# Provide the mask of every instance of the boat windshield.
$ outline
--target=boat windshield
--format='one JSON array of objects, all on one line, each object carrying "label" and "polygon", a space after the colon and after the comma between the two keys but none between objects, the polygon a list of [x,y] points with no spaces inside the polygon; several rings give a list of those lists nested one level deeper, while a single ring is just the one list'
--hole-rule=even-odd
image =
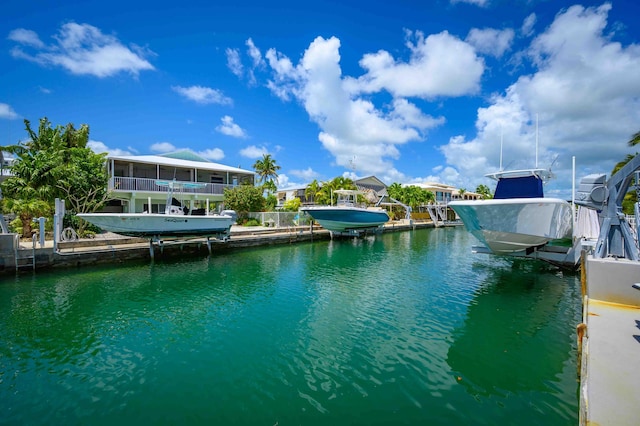
[{"label": "boat windshield", "polygon": [[543,181],[536,174],[531,176],[504,178],[499,179],[497,185],[495,192],[494,199],[528,198],[543,198]]}]

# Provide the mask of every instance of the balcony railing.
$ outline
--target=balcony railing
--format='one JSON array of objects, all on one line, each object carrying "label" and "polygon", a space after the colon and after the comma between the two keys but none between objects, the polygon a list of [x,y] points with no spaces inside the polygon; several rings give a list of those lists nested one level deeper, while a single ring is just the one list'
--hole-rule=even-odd
[{"label": "balcony railing", "polygon": [[[165,193],[169,190],[167,186],[160,186],[155,183],[159,180],[157,179],[138,178],[122,177],[112,177],[109,182],[109,189],[114,191],[133,192],[158,192]],[[184,188],[178,191],[182,193],[197,194],[220,195],[224,194],[224,188],[231,188],[235,185],[207,183],[203,183],[204,187],[194,188]],[[193,182],[177,181],[177,183],[195,183]]]}]

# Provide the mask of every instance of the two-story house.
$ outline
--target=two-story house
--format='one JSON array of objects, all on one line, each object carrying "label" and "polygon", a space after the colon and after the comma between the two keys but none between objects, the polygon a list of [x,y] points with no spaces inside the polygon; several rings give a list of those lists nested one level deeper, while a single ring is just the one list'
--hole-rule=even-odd
[{"label": "two-story house", "polygon": [[243,184],[255,184],[255,172],[212,162],[198,156],[190,151],[180,151],[173,153],[158,155],[125,156],[111,155],[107,157],[107,167],[109,175],[109,188],[114,198],[104,210],[110,212],[164,212],[167,194],[167,186],[158,185],[158,181],[169,181],[174,179],[182,183],[199,183],[203,185],[185,185],[184,189],[175,193],[174,197],[191,210],[200,209],[207,211],[219,210],[224,198],[224,189]]}]

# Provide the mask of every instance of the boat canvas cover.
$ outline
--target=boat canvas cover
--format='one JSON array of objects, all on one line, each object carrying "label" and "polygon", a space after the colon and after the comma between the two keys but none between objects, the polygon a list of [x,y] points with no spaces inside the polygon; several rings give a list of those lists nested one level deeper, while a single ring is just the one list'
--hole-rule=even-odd
[{"label": "boat canvas cover", "polygon": [[503,178],[499,180],[495,192],[494,199],[532,198],[543,198],[543,182],[538,176],[525,176],[523,177]]}]

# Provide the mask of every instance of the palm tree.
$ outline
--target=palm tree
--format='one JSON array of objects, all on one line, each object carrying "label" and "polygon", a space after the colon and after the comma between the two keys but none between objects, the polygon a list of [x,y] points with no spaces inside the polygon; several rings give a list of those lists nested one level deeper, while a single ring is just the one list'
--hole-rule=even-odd
[{"label": "palm tree", "polygon": [[483,199],[488,199],[493,198],[490,190],[489,187],[483,184],[479,184],[476,188],[475,192],[482,195]]},{"label": "palm tree", "polygon": [[260,182],[264,184],[270,181],[276,184],[278,183],[278,171],[281,167],[276,164],[276,160],[272,158],[270,154],[264,154],[262,159],[257,159],[253,166],[255,170],[259,177]]},{"label": "palm tree", "polygon": [[305,192],[305,197],[313,202],[315,199],[316,194],[320,191],[321,187],[320,183],[316,180],[315,179],[306,187]]},{"label": "palm tree", "polygon": [[340,176],[335,178],[332,180],[327,182],[323,182],[321,186],[319,191],[315,194],[317,203],[327,205],[336,202],[336,198],[332,197],[332,192],[339,189],[346,189],[355,190],[356,186],[351,179]]},{"label": "palm tree", "polygon": [[389,196],[390,197],[399,200],[402,198],[403,188],[401,184],[396,182],[394,182],[387,188],[387,192]]},{"label": "palm tree", "polygon": [[48,216],[51,211],[49,204],[41,199],[5,199],[5,208],[10,211],[14,212],[20,219],[22,226],[22,236],[26,238],[31,237],[32,231],[32,218],[39,216]]},{"label": "palm tree", "polygon": [[[622,210],[627,214],[633,214],[634,210],[634,204],[637,203],[637,194],[635,190],[630,190],[625,196],[622,205]],[[611,173],[612,176],[634,158],[636,154],[628,154],[625,159],[617,163],[614,167]],[[633,146],[640,145],[640,131],[637,131],[631,138],[628,142],[628,146]],[[634,183],[632,180],[632,186]]]}]

